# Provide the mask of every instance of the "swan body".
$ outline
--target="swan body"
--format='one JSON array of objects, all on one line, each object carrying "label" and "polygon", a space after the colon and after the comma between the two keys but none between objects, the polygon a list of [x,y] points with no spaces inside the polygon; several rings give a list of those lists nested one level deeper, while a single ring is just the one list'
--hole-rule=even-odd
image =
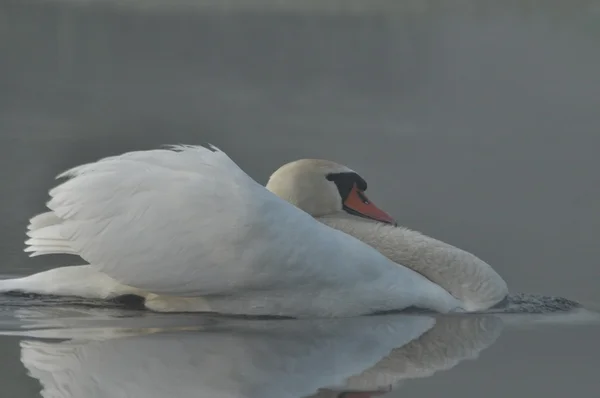
[{"label": "swan body", "polygon": [[[167,149],[131,152],[74,168],[60,175],[67,180],[50,191],[49,211],[33,218],[30,223],[26,250],[36,255],[60,253],[81,256],[89,265],[64,271],[47,271],[49,291],[69,283],[68,274],[80,274],[65,291],[73,292],[83,287],[108,295],[123,292],[140,293],[151,306],[167,311],[177,311],[179,306],[194,310],[236,314],[306,317],[350,316],[382,311],[418,307],[440,312],[472,309],[440,286],[415,271],[395,263],[372,247],[345,233],[316,220],[308,213],[266,189],[248,176],[223,152],[214,147],[178,146]],[[344,166],[336,165],[323,176],[323,187],[331,193],[344,187],[355,173]],[[388,215],[368,204],[355,202],[348,209],[390,223]],[[16,290],[28,291],[27,281],[37,280],[39,286],[44,278],[39,275],[3,282],[0,290],[7,291],[13,286],[21,286]],[[322,204],[334,206],[331,194],[321,197]],[[80,286],[82,274],[98,280]],[[351,192],[361,195],[355,185]],[[61,279],[58,285],[51,281]]]}]

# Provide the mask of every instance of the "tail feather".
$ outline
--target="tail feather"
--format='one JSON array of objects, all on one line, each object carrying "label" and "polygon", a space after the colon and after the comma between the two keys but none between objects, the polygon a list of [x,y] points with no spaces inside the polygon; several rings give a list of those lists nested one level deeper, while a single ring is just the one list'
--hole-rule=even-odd
[{"label": "tail feather", "polygon": [[58,217],[55,213],[50,211],[50,212],[41,213],[31,218],[28,226],[28,230],[37,230],[48,226],[62,224],[62,219]]},{"label": "tail feather", "polygon": [[61,233],[61,229],[63,220],[52,212],[47,212],[38,215],[32,218],[28,227],[27,235],[30,239],[25,242],[26,246],[24,251],[30,253],[30,257],[51,254],[70,254],[75,255],[79,254],[71,247],[71,242],[63,237]]},{"label": "tail feather", "polygon": [[29,257],[35,257],[43,255],[54,254],[66,254],[77,255],[77,253],[70,249],[59,248],[55,248],[49,247],[51,248],[33,247],[35,248],[28,247],[24,251],[30,253]]},{"label": "tail feather", "polygon": [[65,240],[51,239],[46,239],[32,238],[28,240],[27,239],[26,244],[30,246],[51,247],[57,247],[70,248],[70,244],[69,242]]},{"label": "tail feather", "polygon": [[33,230],[29,230],[26,235],[31,238],[35,238],[47,240],[64,240],[61,234],[61,224],[52,225]]}]

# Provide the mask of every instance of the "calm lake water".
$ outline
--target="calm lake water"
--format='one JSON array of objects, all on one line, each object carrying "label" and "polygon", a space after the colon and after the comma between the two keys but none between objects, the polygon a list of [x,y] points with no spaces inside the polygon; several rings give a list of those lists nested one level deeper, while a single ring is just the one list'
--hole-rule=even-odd
[{"label": "calm lake water", "polygon": [[2,223],[0,275],[9,277],[82,261],[70,257],[28,258],[22,251],[27,218],[41,211],[56,174],[76,164],[134,149],[150,149],[163,144],[211,142],[224,150],[261,184],[283,163],[303,157],[325,158],[349,165],[369,181],[370,197],[405,225],[473,252],[494,266],[514,291],[568,297],[589,308],[567,314],[486,314],[459,316],[394,315],[318,321],[256,320],[194,315],[161,315],[86,302],[17,297],[0,297],[0,396],[24,398],[169,397],[441,397],[540,397],[595,396],[600,388],[600,323],[596,311],[600,309],[599,269],[600,189],[600,1],[374,0],[369,1],[183,0],[3,0],[0,4],[0,207]]}]

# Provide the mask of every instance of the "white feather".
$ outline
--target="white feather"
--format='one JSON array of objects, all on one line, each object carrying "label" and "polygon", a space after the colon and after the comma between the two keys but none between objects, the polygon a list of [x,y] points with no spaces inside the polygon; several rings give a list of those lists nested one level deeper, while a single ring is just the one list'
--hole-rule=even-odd
[{"label": "white feather", "polygon": [[70,241],[66,239],[60,234],[62,219],[52,212],[45,212],[32,218],[28,226],[27,236],[31,238],[26,241],[25,252],[30,252],[31,257],[48,254],[70,254],[77,255],[77,253],[72,247]]},{"label": "white feather", "polygon": [[46,212],[35,216],[30,221],[28,226],[28,230],[37,230],[49,226],[59,224],[63,221],[52,212]]},{"label": "white feather", "polygon": [[465,304],[465,309],[472,311],[485,310],[504,299],[508,294],[508,288],[506,283],[502,278],[491,266],[474,255],[458,248],[415,231],[406,228],[377,223],[345,213],[331,214],[317,219],[330,227],[340,230],[357,238],[373,247],[396,263],[401,264],[423,275],[435,283],[441,286]]},{"label": "white feather", "polygon": [[79,266],[70,266],[57,268],[37,273],[26,277],[4,280],[0,280],[0,293],[13,292],[20,292],[53,295],[75,296],[79,297],[95,299],[108,299],[128,294],[133,294],[143,296],[147,293],[119,283],[106,275],[94,270],[90,265],[81,265]]},{"label": "white feather", "polygon": [[415,306],[446,312],[463,305],[445,290],[418,274],[389,260],[374,249],[352,237],[315,221],[312,217],[268,191],[245,174],[226,154],[214,147],[177,146],[170,149],[126,153],[74,168],[60,175],[69,179],[50,191],[48,206],[55,216],[39,216],[35,224],[43,227],[30,229],[31,250],[39,254],[54,252],[76,253],[89,263],[94,270],[107,275],[122,284],[155,293],[179,296],[202,296],[216,312],[302,316],[343,316]]}]

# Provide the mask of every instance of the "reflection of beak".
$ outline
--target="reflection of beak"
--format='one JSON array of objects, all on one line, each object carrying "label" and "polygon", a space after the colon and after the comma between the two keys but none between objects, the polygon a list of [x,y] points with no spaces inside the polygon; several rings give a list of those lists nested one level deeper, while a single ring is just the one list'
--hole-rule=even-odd
[{"label": "reflection of beak", "polygon": [[397,224],[395,220],[391,216],[374,205],[365,195],[362,191],[359,191],[355,184],[343,204],[344,210],[351,214],[367,218],[396,226]]}]

